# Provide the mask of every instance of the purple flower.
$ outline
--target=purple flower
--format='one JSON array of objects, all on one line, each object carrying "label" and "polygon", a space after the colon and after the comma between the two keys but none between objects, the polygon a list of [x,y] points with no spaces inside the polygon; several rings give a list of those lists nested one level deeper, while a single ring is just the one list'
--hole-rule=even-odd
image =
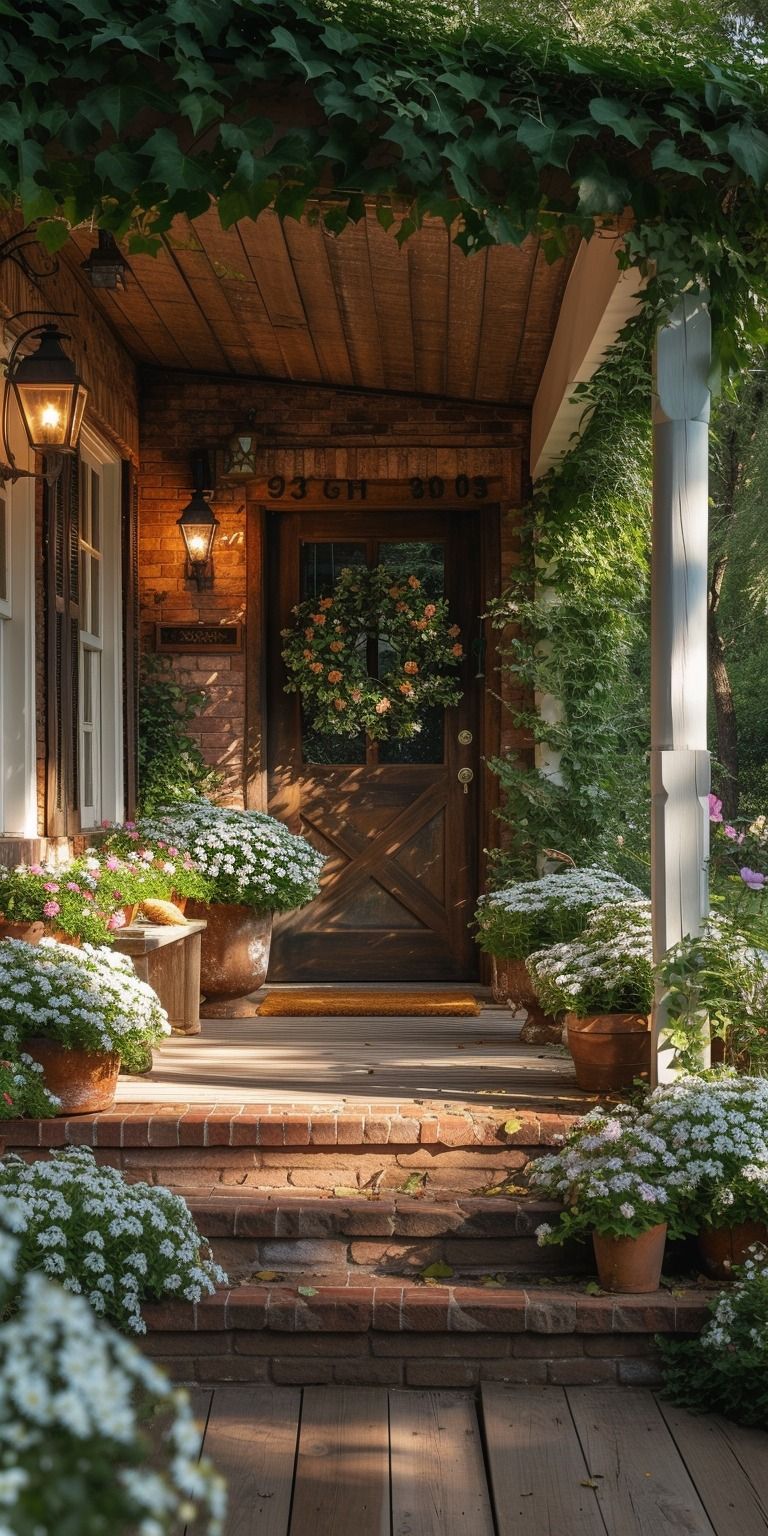
[{"label": "purple flower", "polygon": [[54,900],[50,900],[43,905],[43,913],[45,917],[55,917],[60,911],[60,904]]},{"label": "purple flower", "polygon": [[723,821],[722,805],[722,801],[711,792],[709,795],[709,817],[710,821],[719,823]]},{"label": "purple flower", "polygon": [[59,891],[59,884],[55,882],[44,882],[44,891],[54,894]]},{"label": "purple flower", "polygon": [[740,846],[744,841],[745,836],[744,832],[738,833],[735,827],[729,824],[725,824],[723,829],[725,836],[734,841]]},{"label": "purple flower", "polygon": [[742,867],[740,871],[740,875],[745,884],[752,890],[760,890],[764,887],[766,876],[747,867]]}]

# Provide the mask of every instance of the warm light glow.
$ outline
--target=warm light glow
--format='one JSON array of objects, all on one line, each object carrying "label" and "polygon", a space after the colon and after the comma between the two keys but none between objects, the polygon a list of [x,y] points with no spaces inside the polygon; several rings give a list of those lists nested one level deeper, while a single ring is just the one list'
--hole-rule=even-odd
[{"label": "warm light glow", "polygon": [[187,541],[188,552],[191,560],[205,560],[208,556],[208,530],[203,533],[189,533]]}]

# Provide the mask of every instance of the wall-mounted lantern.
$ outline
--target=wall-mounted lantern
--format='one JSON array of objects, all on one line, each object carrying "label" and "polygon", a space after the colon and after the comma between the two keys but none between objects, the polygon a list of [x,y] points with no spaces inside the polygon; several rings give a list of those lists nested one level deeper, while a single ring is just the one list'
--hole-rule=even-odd
[{"label": "wall-mounted lantern", "polygon": [[123,256],[112,233],[103,229],[98,229],[98,244],[81,264],[94,288],[110,290],[126,289],[126,276],[131,272],[131,268]]},{"label": "wall-mounted lantern", "polygon": [[[11,395],[15,397],[31,449],[46,458],[45,477],[51,484],[61,472],[65,456],[76,452],[88,391],[62,346],[64,335],[55,324],[46,323],[25,330],[14,342],[7,360],[2,422],[3,449],[8,461],[0,466],[0,481],[15,480],[35,473],[19,469],[9,444],[8,413]],[[19,356],[20,347],[31,337],[37,338],[37,350],[25,356]]]},{"label": "wall-mounted lantern", "polygon": [[256,457],[260,444],[254,431],[253,421],[255,413],[250,413],[248,425],[229,439],[224,454],[224,476],[252,478],[257,474]]},{"label": "wall-mounted lantern", "polygon": [[193,458],[193,494],[177,521],[184,543],[186,554],[186,575],[188,580],[194,581],[199,591],[213,587],[213,550],[219,522],[206,498],[205,491],[210,483],[207,455],[200,453]]}]

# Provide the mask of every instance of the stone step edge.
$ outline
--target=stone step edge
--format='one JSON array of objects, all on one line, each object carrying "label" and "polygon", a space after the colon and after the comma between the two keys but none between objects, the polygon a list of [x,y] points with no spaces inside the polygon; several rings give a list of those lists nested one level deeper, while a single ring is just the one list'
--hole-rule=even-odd
[{"label": "stone step edge", "polygon": [[417,1196],[307,1198],[298,1193],[286,1196],[246,1198],[238,1189],[230,1194],[190,1195],[184,1196],[200,1231],[208,1238],[283,1239],[296,1241],[344,1236],[349,1238],[382,1237],[435,1237],[458,1234],[473,1238],[531,1236],[540,1222],[555,1220],[561,1208],[557,1204],[530,1196],[520,1198],[476,1196],[428,1199]]},{"label": "stone step edge", "polygon": [[[314,1112],[245,1104],[214,1107],[133,1105],[69,1118],[0,1120],[0,1151],[78,1145],[105,1148],[248,1147],[317,1147],[422,1146],[456,1148],[498,1146],[555,1146],[579,1117],[579,1112],[534,1111],[506,1106],[501,1112],[416,1111],[414,1106],[394,1106],[391,1113],[378,1108],[367,1111]],[[503,1128],[510,1120],[519,1122],[518,1128],[508,1132]]]},{"label": "stone step edge", "polygon": [[282,1333],[322,1332],[345,1333],[388,1332],[455,1333],[614,1334],[696,1334],[708,1319],[710,1294],[695,1290],[674,1295],[664,1291],[650,1295],[589,1295],[581,1292],[533,1286],[490,1289],[480,1286],[410,1286],[390,1278],[355,1287],[327,1286],[297,1286],[245,1286],[235,1289],[222,1289],[197,1304],[178,1301],[145,1304],[144,1316],[151,1333],[217,1333],[267,1331]]}]

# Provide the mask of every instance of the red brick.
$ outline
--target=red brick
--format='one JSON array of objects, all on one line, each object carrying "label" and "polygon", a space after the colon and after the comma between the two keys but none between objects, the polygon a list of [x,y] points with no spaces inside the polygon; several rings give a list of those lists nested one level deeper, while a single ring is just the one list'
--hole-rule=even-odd
[{"label": "red brick", "polygon": [[619,1382],[625,1385],[630,1385],[648,1387],[659,1387],[663,1379],[660,1364],[657,1358],[618,1359],[617,1369]]},{"label": "red brick", "polygon": [[383,1117],[365,1116],[363,1141],[368,1144],[386,1144],[389,1136],[389,1119]]},{"label": "red brick", "polygon": [[310,1122],[308,1116],[294,1115],[287,1115],[283,1117],[284,1131],[284,1146],[303,1146],[309,1144],[310,1136]]},{"label": "red brick", "polygon": [[457,1388],[476,1386],[480,1379],[480,1362],[467,1360],[445,1361],[410,1361],[405,1362],[405,1377],[407,1385],[411,1387],[434,1388]]},{"label": "red brick", "polygon": [[[265,1119],[258,1114],[241,1114],[231,1120],[229,1142],[232,1147],[245,1147],[254,1148],[264,1144],[270,1144],[263,1140],[264,1133],[270,1134],[266,1127]],[[282,1144],[282,1136],[283,1132],[282,1121],[277,1120],[277,1130],[271,1134],[278,1134],[279,1138],[277,1144]]]},{"label": "red brick", "polygon": [[234,1354],[274,1356],[295,1355],[305,1357],[357,1358],[369,1355],[369,1335],[361,1333],[331,1333],[327,1332],[279,1333],[272,1331],[261,1333],[250,1333],[243,1331],[233,1335]]},{"label": "red brick", "polygon": [[364,1116],[358,1116],[348,1115],[338,1115],[336,1119],[336,1139],[338,1145],[362,1146],[363,1141]]},{"label": "red brick", "polygon": [[232,1382],[261,1384],[270,1381],[270,1367],[268,1359],[234,1356],[227,1356],[219,1358],[195,1356],[196,1380],[214,1385]]},{"label": "red brick", "polygon": [[296,1358],[276,1358],[271,1360],[271,1375],[274,1382],[281,1385],[292,1385],[301,1386],[330,1384],[334,1378],[334,1367],[331,1361],[309,1357],[304,1359]]},{"label": "red brick", "polygon": [[493,1334],[477,1333],[458,1336],[444,1333],[374,1333],[370,1336],[373,1355],[388,1358],[422,1358],[453,1359],[457,1358],[484,1359],[497,1359],[509,1357],[510,1341],[506,1334]]},{"label": "red brick", "polygon": [[310,1127],[310,1144],[315,1145],[336,1145],[336,1118],[332,1115],[312,1116]]},{"label": "red brick", "polygon": [[335,1362],[333,1369],[333,1379],[335,1383],[343,1385],[375,1385],[387,1387],[399,1387],[403,1380],[403,1364],[399,1361],[393,1360],[374,1359],[367,1357],[356,1360],[340,1360]]},{"label": "red brick", "polygon": [[480,1361],[480,1381],[499,1381],[522,1385],[541,1385],[547,1382],[547,1362],[539,1359],[529,1359],[503,1358],[495,1361]]}]

